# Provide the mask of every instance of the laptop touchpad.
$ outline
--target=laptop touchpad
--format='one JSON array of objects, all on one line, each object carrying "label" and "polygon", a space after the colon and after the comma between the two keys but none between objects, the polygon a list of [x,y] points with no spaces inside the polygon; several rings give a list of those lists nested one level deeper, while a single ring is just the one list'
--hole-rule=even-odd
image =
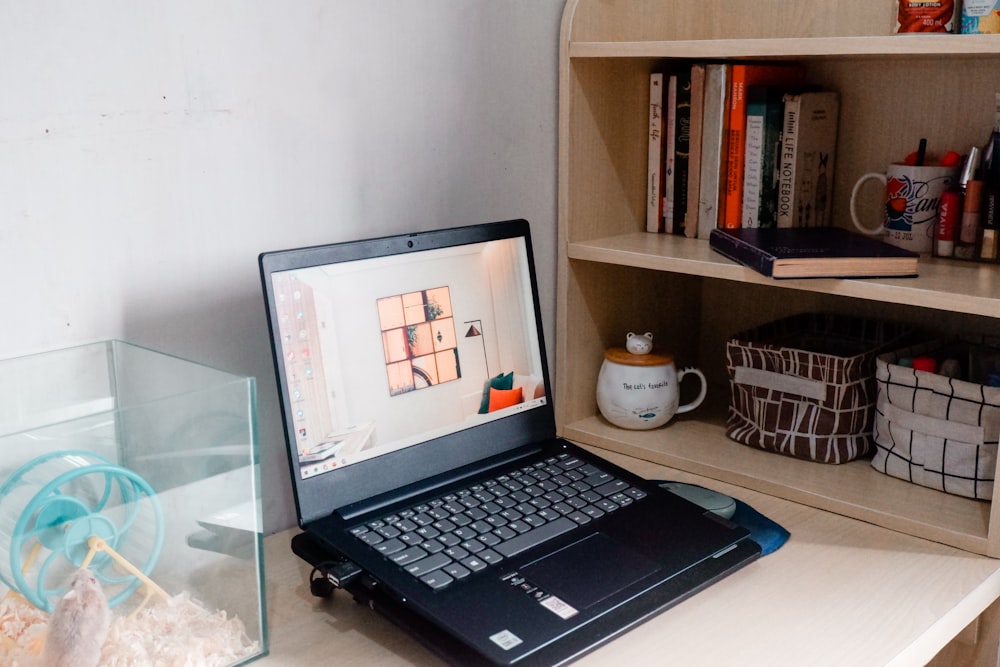
[{"label": "laptop touchpad", "polygon": [[586,608],[623,589],[657,570],[658,566],[655,562],[601,533],[597,533],[521,569],[521,573],[532,584],[579,609]]}]

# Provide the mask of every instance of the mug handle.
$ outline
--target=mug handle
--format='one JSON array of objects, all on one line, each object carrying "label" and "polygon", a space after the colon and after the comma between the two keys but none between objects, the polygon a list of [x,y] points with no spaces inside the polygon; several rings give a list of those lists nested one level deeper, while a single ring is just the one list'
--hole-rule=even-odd
[{"label": "mug handle", "polygon": [[706,379],[702,372],[695,368],[685,368],[678,373],[677,380],[679,386],[683,377],[687,374],[694,374],[700,379],[701,387],[699,395],[694,400],[687,404],[678,407],[675,414],[685,413],[698,407],[703,402],[706,397],[707,391],[707,384]]},{"label": "mug handle", "polygon": [[876,228],[865,227],[860,221],[856,209],[856,198],[861,187],[867,180],[872,179],[879,180],[882,184],[884,189],[887,183],[887,178],[883,173],[871,172],[865,174],[860,177],[853,187],[850,199],[850,212],[853,223],[857,229],[866,234],[875,235],[883,233],[884,229],[881,222]]}]

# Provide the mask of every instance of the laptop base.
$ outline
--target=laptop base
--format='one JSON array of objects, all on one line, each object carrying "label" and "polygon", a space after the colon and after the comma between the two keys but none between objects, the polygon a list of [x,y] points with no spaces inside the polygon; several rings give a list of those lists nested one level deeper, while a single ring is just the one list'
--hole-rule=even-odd
[{"label": "laptop base", "polygon": [[[761,553],[759,545],[749,539],[738,542],[731,550],[715,558],[708,559],[663,582],[645,594],[615,608],[594,621],[514,662],[498,663],[487,658],[388,596],[379,593],[377,587],[372,587],[364,574],[346,584],[345,589],[355,600],[379,613],[410,635],[448,664],[457,667],[467,667],[471,665],[517,665],[527,667],[565,665],[593,650],[704,589],[758,558]],[[313,567],[341,559],[339,554],[331,552],[309,533],[300,533],[291,539],[292,552]]]}]

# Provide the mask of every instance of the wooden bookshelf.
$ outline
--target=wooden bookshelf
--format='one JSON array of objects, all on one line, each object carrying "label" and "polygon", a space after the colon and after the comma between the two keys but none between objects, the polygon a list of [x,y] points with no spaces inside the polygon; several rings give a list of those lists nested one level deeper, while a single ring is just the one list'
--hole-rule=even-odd
[{"label": "wooden bookshelf", "polygon": [[[577,442],[620,452],[987,555],[1000,557],[1000,513],[991,512],[995,503],[975,501],[930,490],[879,474],[865,460],[837,466],[802,461],[745,447],[726,438],[723,424],[729,389],[724,364],[725,339],[736,332],[793,313],[817,310],[900,320],[941,333],[996,332],[1000,323],[1000,266],[921,259],[919,279],[773,281],[711,252],[707,240],[645,233],[646,133],[649,72],[669,60],[745,59],[796,60],[805,63],[809,78],[841,93],[841,117],[832,211],[838,225],[850,227],[848,201],[855,179],[911,152],[923,136],[936,154],[984,144],[993,125],[994,97],[1000,77],[1000,36],[893,35],[895,4],[852,0],[824,5],[794,0],[713,0],[697,3],[668,0],[568,0],[561,35],[559,139],[559,237],[556,363],[559,434]],[[594,391],[604,349],[622,344],[628,331],[654,331],[657,350],[673,353],[680,366],[698,366],[709,378],[709,405],[653,431],[628,431],[609,425],[598,413]]]}]

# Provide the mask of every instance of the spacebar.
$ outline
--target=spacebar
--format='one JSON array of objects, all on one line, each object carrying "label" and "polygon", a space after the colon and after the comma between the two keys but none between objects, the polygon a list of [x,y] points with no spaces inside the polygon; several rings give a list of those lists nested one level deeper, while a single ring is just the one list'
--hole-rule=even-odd
[{"label": "spacebar", "polygon": [[510,557],[575,528],[579,524],[566,517],[560,518],[521,534],[491,548],[506,557]]}]

